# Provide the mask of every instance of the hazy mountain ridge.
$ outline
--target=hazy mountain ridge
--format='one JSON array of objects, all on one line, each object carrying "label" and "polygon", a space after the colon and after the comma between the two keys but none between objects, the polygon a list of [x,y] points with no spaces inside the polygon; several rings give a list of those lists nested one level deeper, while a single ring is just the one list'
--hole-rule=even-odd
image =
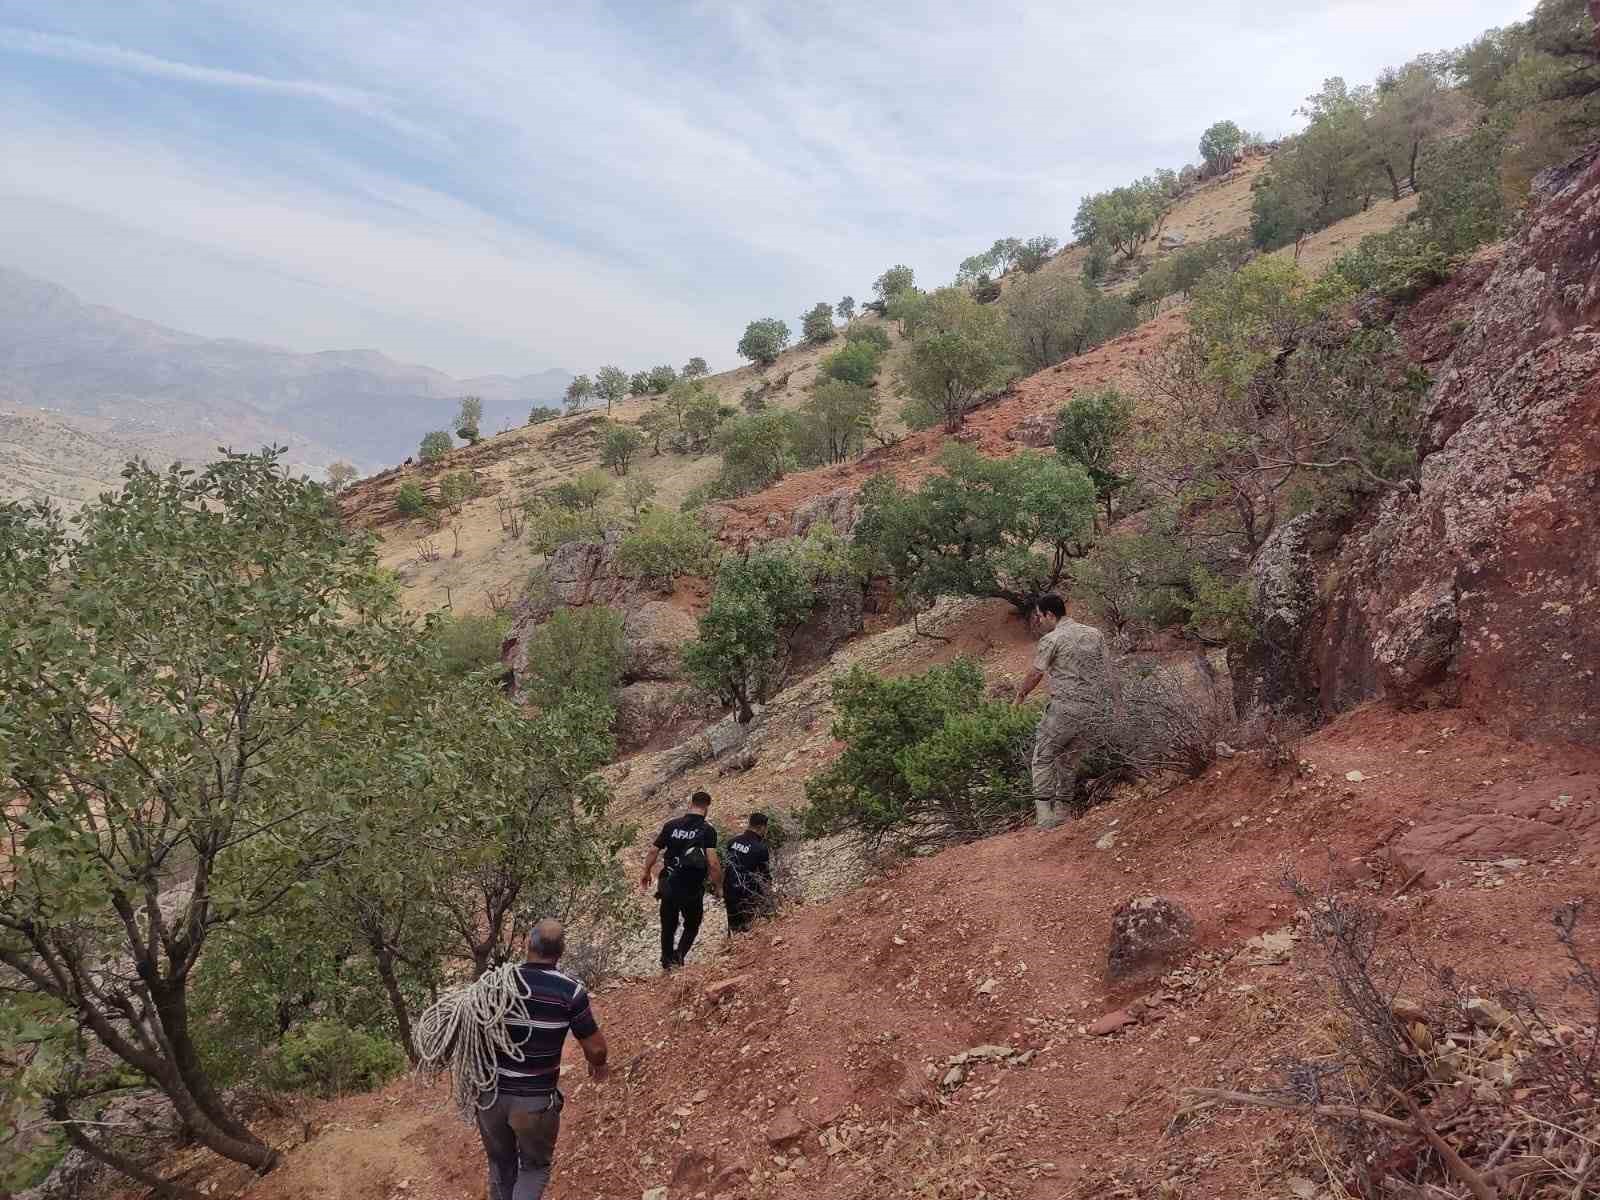
[{"label": "hazy mountain ridge", "polygon": [[370,467],[395,462],[411,454],[423,432],[446,425],[454,398],[473,393],[483,398],[485,432],[523,423],[532,403],[556,401],[572,375],[558,368],[522,376],[493,375],[461,380],[428,367],[397,362],[378,351],[362,349],[305,353],[234,339],[212,339],[175,330],[103,306],[86,304],[64,287],[0,267],[0,404],[139,429],[139,443],[128,448],[147,450],[150,434],[169,434],[177,446],[195,441],[241,445],[271,438],[289,444],[293,459],[317,466],[339,456]]}]

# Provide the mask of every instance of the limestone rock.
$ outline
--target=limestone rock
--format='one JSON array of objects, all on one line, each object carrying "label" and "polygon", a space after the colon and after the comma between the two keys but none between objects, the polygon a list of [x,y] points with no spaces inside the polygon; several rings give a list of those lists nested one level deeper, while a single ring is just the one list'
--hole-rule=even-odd
[{"label": "limestone rock", "polygon": [[1181,904],[1163,897],[1143,896],[1126,902],[1113,915],[1108,957],[1108,972],[1113,979],[1120,979],[1171,960],[1190,945],[1195,927],[1193,918]]},{"label": "limestone rock", "polygon": [[767,1144],[775,1149],[781,1149],[803,1139],[808,1133],[808,1127],[795,1112],[792,1108],[786,1107],[778,1110],[768,1123],[765,1133]]}]

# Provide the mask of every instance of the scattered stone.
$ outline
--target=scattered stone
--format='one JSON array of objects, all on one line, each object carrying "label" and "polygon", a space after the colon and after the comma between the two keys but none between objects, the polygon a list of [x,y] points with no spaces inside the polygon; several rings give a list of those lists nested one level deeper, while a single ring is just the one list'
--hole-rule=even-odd
[{"label": "scattered stone", "polygon": [[1345,779],[1350,782],[1363,782],[1367,777],[1359,770],[1351,770],[1345,774]]},{"label": "scattered stone", "polygon": [[986,979],[980,984],[976,990],[978,995],[993,996],[998,990],[998,981],[992,977]]},{"label": "scattered stone", "polygon": [[642,1200],[668,1200],[668,1189],[664,1186],[646,1189],[642,1194]]},{"label": "scattered stone", "polygon": [[1095,844],[1095,848],[1103,851],[1113,849],[1116,843],[1116,831],[1108,831],[1097,840]]},{"label": "scattered stone", "polygon": [[1087,1027],[1088,1034],[1102,1038],[1136,1023],[1135,1018],[1125,1008],[1106,1014]]},{"label": "scattered stone", "polygon": [[1247,940],[1245,946],[1251,964],[1259,966],[1275,965],[1290,962],[1300,935],[1292,926],[1281,929],[1267,932]]},{"label": "scattered stone", "polygon": [[1516,1025],[1512,1014],[1500,1004],[1488,998],[1475,997],[1467,1000],[1464,1006],[1467,1016],[1475,1026],[1491,1033]]},{"label": "scattered stone", "polygon": [[967,1076],[967,1071],[964,1065],[955,1065],[945,1072],[941,1080],[941,1087],[952,1089],[959,1087],[965,1080]]},{"label": "scattered stone", "polygon": [[703,994],[706,1001],[714,1006],[723,1000],[733,996],[745,985],[749,983],[751,976],[747,974],[743,974],[712,983],[706,987]]},{"label": "scattered stone", "polygon": [[775,1149],[785,1148],[805,1137],[809,1129],[792,1108],[785,1107],[777,1111],[767,1124],[765,1135],[768,1145]]}]

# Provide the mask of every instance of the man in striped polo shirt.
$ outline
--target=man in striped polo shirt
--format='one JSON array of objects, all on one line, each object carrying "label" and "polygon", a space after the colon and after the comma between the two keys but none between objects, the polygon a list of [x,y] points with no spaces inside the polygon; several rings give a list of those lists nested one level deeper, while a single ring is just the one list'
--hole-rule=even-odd
[{"label": "man in striped polo shirt", "polygon": [[540,1200],[547,1186],[564,1100],[558,1086],[563,1045],[569,1031],[577,1038],[595,1082],[606,1079],[607,1046],[590,1009],[588,993],[579,981],[561,972],[556,965],[564,949],[564,929],[559,921],[545,918],[530,932],[527,962],[517,969],[523,998],[505,1019],[505,1040],[497,1052],[497,1089],[492,1099],[487,1092],[480,1099],[478,1126],[489,1164],[490,1200]]}]

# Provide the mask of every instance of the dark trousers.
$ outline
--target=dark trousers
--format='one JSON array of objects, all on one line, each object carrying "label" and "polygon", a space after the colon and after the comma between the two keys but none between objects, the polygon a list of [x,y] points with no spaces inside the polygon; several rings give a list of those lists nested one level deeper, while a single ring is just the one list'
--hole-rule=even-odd
[{"label": "dark trousers", "polygon": [[724,896],[729,928],[731,932],[742,932],[748,930],[759,910],[761,897],[759,893],[737,887],[725,885]]},{"label": "dark trousers", "polygon": [[558,1135],[563,1098],[557,1091],[554,1095],[530,1097],[498,1096],[494,1104],[479,1111],[477,1121],[489,1168],[489,1200],[541,1200],[549,1180],[551,1164]]},{"label": "dark trousers", "polygon": [[[704,894],[701,886],[691,888],[663,888],[660,901],[661,947],[661,961],[664,968],[684,962],[693,945],[703,919],[704,907]],[[682,927],[681,939],[679,935],[680,922]]]}]

